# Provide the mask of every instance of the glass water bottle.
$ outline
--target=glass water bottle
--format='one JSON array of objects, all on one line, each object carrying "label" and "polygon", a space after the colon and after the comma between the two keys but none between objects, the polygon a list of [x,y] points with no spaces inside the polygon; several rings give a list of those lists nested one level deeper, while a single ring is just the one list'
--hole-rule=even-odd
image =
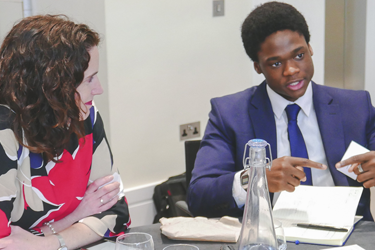
[{"label": "glass water bottle", "polygon": [[[278,246],[275,233],[272,214],[272,209],[269,195],[269,191],[266,176],[266,168],[271,168],[272,160],[270,145],[264,140],[260,139],[252,139],[245,145],[244,156],[244,169],[248,168],[249,180],[248,184],[247,195],[242,223],[240,238],[239,250],[277,250]],[[268,144],[271,160],[266,157],[266,148]],[[249,146],[249,154],[246,158],[246,153]]]}]

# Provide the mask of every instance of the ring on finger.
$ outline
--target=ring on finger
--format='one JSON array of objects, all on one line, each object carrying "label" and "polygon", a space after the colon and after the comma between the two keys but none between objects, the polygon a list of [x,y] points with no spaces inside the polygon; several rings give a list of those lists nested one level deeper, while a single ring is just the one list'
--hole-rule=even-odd
[{"label": "ring on finger", "polygon": [[101,197],[100,201],[102,205],[104,202],[104,201]]},{"label": "ring on finger", "polygon": [[357,167],[359,172],[361,173],[365,172],[364,171],[361,165],[357,165],[359,166]]}]

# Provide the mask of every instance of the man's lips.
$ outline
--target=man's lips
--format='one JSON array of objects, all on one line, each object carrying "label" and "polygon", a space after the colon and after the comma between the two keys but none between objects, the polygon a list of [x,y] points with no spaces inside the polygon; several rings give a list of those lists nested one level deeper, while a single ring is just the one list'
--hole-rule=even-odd
[{"label": "man's lips", "polygon": [[86,102],[85,105],[92,106],[92,101],[88,101],[90,102]]},{"label": "man's lips", "polygon": [[288,88],[294,91],[298,90],[302,88],[304,84],[304,80],[302,79],[303,80],[296,81],[291,83],[287,85],[287,89]]}]

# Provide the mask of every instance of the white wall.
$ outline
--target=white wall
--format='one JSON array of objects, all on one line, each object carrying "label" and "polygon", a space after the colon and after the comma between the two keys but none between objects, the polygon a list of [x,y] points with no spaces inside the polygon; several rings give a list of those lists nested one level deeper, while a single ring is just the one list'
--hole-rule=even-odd
[{"label": "white wall", "polygon": [[23,7],[22,0],[0,0],[0,45],[5,37],[16,22],[23,18]]},{"label": "white wall", "polygon": [[326,14],[326,54],[325,52],[326,63],[325,74],[326,84],[330,86],[358,90],[363,89],[368,90],[374,97],[375,93],[375,87],[372,73],[375,67],[375,63],[373,59],[375,56],[375,49],[373,45],[375,42],[375,34],[374,30],[375,22],[375,17],[373,14],[375,10],[375,1],[371,0],[360,1],[354,0],[331,0],[326,2],[327,13]]},{"label": "white wall", "polygon": [[185,171],[184,152],[184,144],[179,139],[179,125],[200,120],[202,132],[206,125],[210,108],[210,98],[243,90],[251,85],[252,64],[244,52],[240,35],[240,27],[245,17],[250,11],[250,0],[225,1],[225,17],[212,17],[212,0],[196,0],[182,1],[170,0],[158,1],[136,0],[107,0],[105,8],[107,37],[110,120],[110,128],[112,132],[111,142],[116,164],[120,165],[124,185],[127,189],[154,182],[166,180],[169,176],[179,174]]},{"label": "white wall", "polygon": [[[350,0],[345,0],[345,29],[344,52],[344,88],[350,89],[363,90],[365,85],[365,75],[366,41],[366,1]],[[375,32],[369,31],[370,36]]]},{"label": "white wall", "polygon": [[325,83],[323,84],[333,87],[344,88],[345,84],[344,70],[345,64],[345,31],[346,33],[345,24],[348,21],[344,19],[346,10],[345,0],[332,0],[330,1],[326,1],[325,28]]},{"label": "white wall", "polygon": [[[310,35],[310,44],[313,48],[314,54],[312,58],[314,63],[314,75],[312,79],[315,82],[319,84],[324,84],[324,61],[325,43],[324,39],[325,23],[325,0],[315,0],[311,1],[301,0],[284,0],[278,2],[284,2],[292,5],[304,16],[309,27]],[[254,72],[252,80],[254,84],[259,83],[264,80],[263,74],[262,76]],[[272,0],[252,0],[252,9],[261,4],[262,3],[269,2]]]},{"label": "white wall", "polygon": [[369,91],[372,96],[372,101],[374,105],[375,101],[375,92],[374,75],[373,73],[375,69],[375,45],[374,47],[375,41],[375,14],[374,16],[375,10],[375,1],[371,0],[367,0],[366,13],[366,36],[365,71],[365,89]]}]

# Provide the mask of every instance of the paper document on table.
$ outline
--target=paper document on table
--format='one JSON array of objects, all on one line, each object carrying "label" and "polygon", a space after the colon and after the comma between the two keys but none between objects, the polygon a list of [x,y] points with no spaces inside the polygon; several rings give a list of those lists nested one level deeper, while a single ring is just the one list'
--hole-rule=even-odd
[{"label": "paper document on table", "polygon": [[[358,221],[361,217],[355,219],[355,215],[359,200],[363,191],[363,187],[322,187],[302,185],[297,187],[294,192],[290,192],[282,191],[273,209],[273,217],[281,221],[285,232],[286,240],[293,241],[299,240],[301,242],[331,245],[342,245],[349,236],[356,221]],[[346,228],[348,232],[340,232],[336,230],[321,230],[309,228],[304,228],[297,226],[297,223],[305,223],[326,226],[330,226],[342,228]]]},{"label": "paper document on table", "polygon": [[327,248],[321,250],[365,250],[365,249],[361,247],[356,244],[353,245],[340,247],[331,248]]},{"label": "paper document on table", "polygon": [[[365,153],[370,151],[368,149],[359,144],[352,140],[344,155],[341,160],[342,161],[347,159],[353,156]],[[357,175],[353,172],[348,172],[348,170],[351,166],[352,165],[348,165],[341,168],[338,168],[337,170],[350,177],[355,180],[357,179]]]}]

